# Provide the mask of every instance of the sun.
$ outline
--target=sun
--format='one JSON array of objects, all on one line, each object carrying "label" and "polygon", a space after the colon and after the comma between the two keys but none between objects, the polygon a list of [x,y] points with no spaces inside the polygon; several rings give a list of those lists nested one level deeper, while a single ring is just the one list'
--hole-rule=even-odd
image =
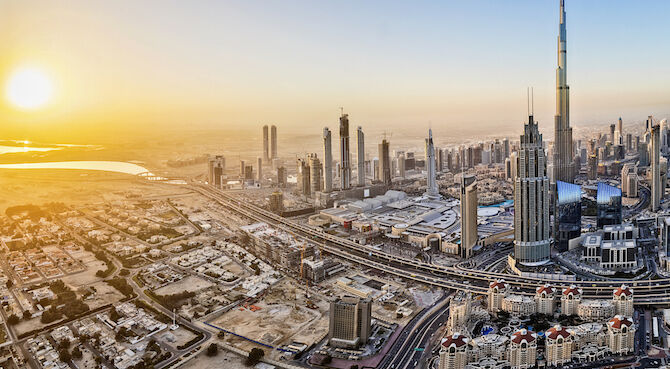
[{"label": "sun", "polygon": [[26,67],[17,70],[11,74],[6,86],[6,96],[10,102],[19,108],[24,109],[36,109],[42,107],[50,101],[53,93],[53,85],[46,73],[39,69]]}]

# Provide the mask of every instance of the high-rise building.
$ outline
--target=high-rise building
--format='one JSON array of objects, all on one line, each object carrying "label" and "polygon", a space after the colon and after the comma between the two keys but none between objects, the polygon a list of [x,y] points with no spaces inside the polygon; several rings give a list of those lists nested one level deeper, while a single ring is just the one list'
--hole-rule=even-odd
[{"label": "high-rise building", "polygon": [[552,181],[574,182],[575,170],[573,160],[574,151],[573,153],[572,128],[570,127],[569,112],[569,87],[567,83],[567,43],[566,14],[564,6],[564,0],[560,0],[560,17],[558,41],[558,67],[556,71],[556,76],[557,82],[555,128],[553,162],[554,173]]},{"label": "high-rise building", "polygon": [[277,149],[277,127],[274,125],[272,125],[270,131],[271,129],[271,138],[270,142],[271,146],[271,158],[274,159],[278,158]]},{"label": "high-rise building", "polygon": [[615,124],[611,124],[610,127],[610,139],[612,144],[616,144],[617,140],[616,142],[615,132],[616,134],[616,126]]},{"label": "high-rise building", "polygon": [[621,195],[622,197],[621,189],[614,187],[602,182],[599,182],[597,188],[597,227],[601,228],[606,225],[616,225],[622,223],[622,202]]},{"label": "high-rise building", "polygon": [[462,173],[462,179],[460,189],[461,234],[460,256],[464,258],[469,258],[473,252],[473,248],[477,245],[478,239],[478,220],[477,216],[478,206],[477,183],[475,176]]},{"label": "high-rise building", "polygon": [[208,181],[210,185],[217,187],[221,187],[223,181],[223,177],[225,170],[225,157],[221,155],[216,155],[216,156],[209,158],[208,167]]},{"label": "high-rise building", "polygon": [[518,172],[515,179],[514,200],[515,211],[514,216],[514,253],[517,262],[528,266],[546,264],[550,259],[550,223],[549,210],[550,206],[549,195],[549,189],[550,185],[546,170],[546,160],[542,137],[538,130],[538,126],[531,115],[524,127],[524,134],[520,136],[520,148],[518,152],[517,167]]},{"label": "high-rise building", "polygon": [[261,157],[258,157],[257,160],[257,181],[260,186],[262,183],[263,176],[262,169],[262,165],[263,161]]},{"label": "high-rise building", "polygon": [[309,160],[305,159],[298,159],[297,163],[298,175],[298,187],[301,193],[306,196],[311,196],[311,180]]},{"label": "high-rise building", "polygon": [[385,137],[378,146],[379,154],[379,170],[380,176],[379,180],[383,182],[386,185],[391,185],[391,167],[389,146],[389,142]]},{"label": "high-rise building", "polygon": [[357,166],[358,186],[365,186],[365,152],[364,135],[361,125],[357,129]]},{"label": "high-rise building", "polygon": [[617,130],[618,136],[615,144],[624,145],[623,123],[621,117],[619,117],[618,121]]},{"label": "high-rise building", "polygon": [[349,123],[348,114],[342,114],[340,118],[340,127],[339,125],[340,133],[340,186],[343,191],[351,188],[351,170],[350,163],[351,159],[350,150]]},{"label": "high-rise building", "polygon": [[622,194],[627,197],[631,198],[638,197],[638,188],[637,167],[632,163],[627,163],[623,165],[621,173],[621,184]]},{"label": "high-rise building", "polygon": [[263,159],[266,163],[270,163],[269,140],[269,134],[268,125],[264,125],[262,128],[263,142]]},{"label": "high-rise building", "polygon": [[278,187],[283,188],[285,188],[287,184],[287,172],[285,167],[282,166],[277,168],[277,183]]},{"label": "high-rise building", "polygon": [[568,244],[570,240],[579,237],[581,233],[581,188],[579,185],[558,181],[556,186],[557,190],[556,211],[554,218],[556,222],[554,227],[555,237],[555,247],[558,251],[563,252],[568,250]]},{"label": "high-rise building", "polygon": [[436,168],[435,151],[432,134],[432,129],[429,129],[429,137],[425,141],[425,151],[427,175],[427,187],[426,194],[427,196],[436,198],[439,197],[439,192],[436,177]]},{"label": "high-rise building", "polygon": [[367,343],[371,333],[371,307],[372,303],[370,299],[362,299],[350,296],[346,296],[330,302],[330,317],[328,337],[330,346],[345,348],[355,348],[363,344]]},{"label": "high-rise building", "polygon": [[331,132],[329,128],[325,127],[323,131],[324,155],[323,171],[324,177],[324,192],[332,192],[332,182],[333,178],[332,173],[332,136]]},{"label": "high-rise building", "polygon": [[593,154],[588,157],[587,166],[587,178],[590,180],[595,180],[597,177],[598,162],[598,158],[597,155]]},{"label": "high-rise building", "polygon": [[[660,125],[653,125],[651,129],[651,145],[649,146],[650,152],[650,168],[651,172],[650,176],[651,190],[651,210],[655,212],[660,209],[660,203],[663,196],[664,189],[661,187],[662,181],[661,183],[660,152]],[[652,119],[650,116],[649,118],[650,122]]]},{"label": "high-rise building", "polygon": [[245,177],[245,172],[246,162],[244,160],[240,160],[240,177],[244,179]]},{"label": "high-rise building", "polygon": [[283,202],[283,194],[281,191],[277,190],[272,193],[270,197],[270,211],[274,212],[275,213],[280,214],[282,213],[284,209]]},{"label": "high-rise building", "polygon": [[398,173],[401,178],[405,178],[406,176],[405,165],[405,161],[406,159],[404,154],[398,157]]},{"label": "high-rise building", "polygon": [[322,169],[320,160],[318,158],[317,154],[313,153],[308,156],[310,168],[310,191],[313,195],[317,192],[321,191],[322,185],[321,183],[322,173],[321,174]]}]

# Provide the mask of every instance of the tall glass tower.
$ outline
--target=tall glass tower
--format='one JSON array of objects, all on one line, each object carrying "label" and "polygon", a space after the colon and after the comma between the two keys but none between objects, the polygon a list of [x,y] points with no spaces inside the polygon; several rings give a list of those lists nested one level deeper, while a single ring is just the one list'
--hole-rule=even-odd
[{"label": "tall glass tower", "polygon": [[552,181],[574,182],[575,171],[572,135],[572,129],[569,122],[569,87],[567,84],[567,45],[566,14],[564,6],[564,0],[560,0],[560,17],[558,41],[558,66],[556,70],[556,107],[553,158],[553,169],[554,171]]}]

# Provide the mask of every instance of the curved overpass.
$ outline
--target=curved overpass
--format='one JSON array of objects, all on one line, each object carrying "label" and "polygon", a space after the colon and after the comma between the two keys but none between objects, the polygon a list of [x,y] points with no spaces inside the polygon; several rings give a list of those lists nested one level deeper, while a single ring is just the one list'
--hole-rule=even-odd
[{"label": "curved overpass", "polygon": [[663,304],[670,303],[670,278],[662,278],[654,280],[620,281],[607,281],[593,280],[565,281],[535,277],[514,275],[468,268],[460,266],[442,266],[389,254],[366,245],[362,245],[349,240],[326,233],[322,229],[293,221],[249,203],[240,200],[223,191],[201,186],[192,186],[194,190],[252,219],[269,223],[284,228],[288,231],[299,236],[322,241],[321,249],[327,252],[350,261],[411,280],[451,289],[468,291],[480,294],[486,294],[490,280],[503,279],[519,294],[534,294],[535,288],[546,283],[559,287],[575,284],[583,289],[585,298],[601,298],[610,297],[613,289],[625,282],[635,290],[635,304]]}]

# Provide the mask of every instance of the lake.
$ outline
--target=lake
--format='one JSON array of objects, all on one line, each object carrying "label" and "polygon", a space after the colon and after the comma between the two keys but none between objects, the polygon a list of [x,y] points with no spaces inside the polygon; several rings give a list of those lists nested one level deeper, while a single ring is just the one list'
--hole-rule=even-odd
[{"label": "lake", "polygon": [[113,172],[150,177],[154,176],[149,170],[139,165],[127,162],[111,161],[65,161],[63,162],[22,163],[12,164],[0,164],[0,169],[63,169],[86,170],[108,171]]}]

